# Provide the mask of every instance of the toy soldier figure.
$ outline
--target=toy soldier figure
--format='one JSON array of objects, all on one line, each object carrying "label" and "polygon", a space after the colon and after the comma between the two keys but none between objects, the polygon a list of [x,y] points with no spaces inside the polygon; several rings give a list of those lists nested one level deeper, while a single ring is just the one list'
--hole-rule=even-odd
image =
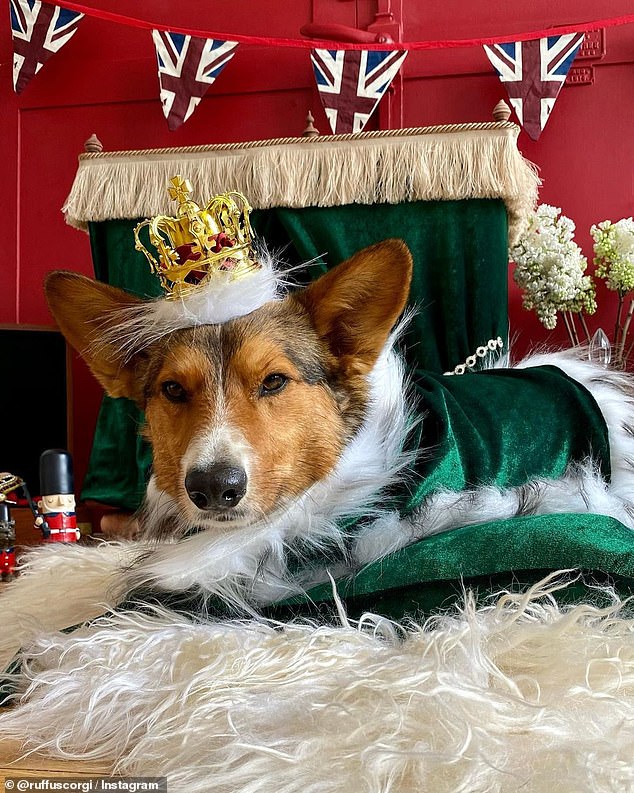
[{"label": "toy soldier figure", "polygon": [[40,489],[41,499],[37,502],[40,514],[35,520],[35,526],[42,530],[44,542],[76,542],[80,536],[76,521],[72,458],[69,452],[58,449],[44,451],[40,458]]}]

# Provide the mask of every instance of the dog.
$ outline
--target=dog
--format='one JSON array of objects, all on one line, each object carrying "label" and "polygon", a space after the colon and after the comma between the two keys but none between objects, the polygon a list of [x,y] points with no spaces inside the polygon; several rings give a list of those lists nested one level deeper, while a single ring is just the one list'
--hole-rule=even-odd
[{"label": "dog", "polygon": [[[412,258],[404,242],[390,239],[361,251],[305,288],[274,298],[253,311],[221,323],[175,328],[140,342],[135,337],[146,303],[122,291],[71,272],[51,273],[45,292],[52,312],[68,342],[83,355],[93,373],[110,396],[132,398],[146,413],[144,432],[152,445],[154,462],[137,541],[86,547],[39,548],[27,555],[19,580],[0,598],[6,626],[0,638],[0,661],[6,663],[39,632],[66,628],[92,618],[145,588],[169,593],[191,591],[219,598],[237,613],[255,614],[262,607],[349,572],[422,538],[456,527],[523,514],[599,511],[634,529],[634,430],[634,390],[629,375],[595,366],[574,353],[532,356],[518,368],[556,366],[598,403],[609,434],[611,479],[608,485],[600,465],[589,453],[572,461],[558,478],[537,478],[507,487],[478,482],[458,492],[439,486],[407,514],[390,507],[384,496],[409,477],[419,451],[408,442],[421,421],[408,394],[407,376],[396,346],[412,275]],[[125,316],[133,317],[124,343]],[[71,578],[60,577],[59,570],[72,570]]]}]

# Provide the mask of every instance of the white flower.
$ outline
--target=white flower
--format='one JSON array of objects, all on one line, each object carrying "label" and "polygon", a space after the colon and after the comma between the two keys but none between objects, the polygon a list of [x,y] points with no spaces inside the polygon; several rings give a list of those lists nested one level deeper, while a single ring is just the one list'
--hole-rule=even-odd
[{"label": "white flower", "polygon": [[591,227],[591,236],[593,237],[596,269],[596,275],[604,279],[608,288],[624,294],[634,289],[634,222],[631,217],[619,220],[615,223],[607,220]]},{"label": "white flower", "polygon": [[526,309],[535,309],[538,317],[545,327],[552,329],[556,326],[558,312],[565,311],[593,313],[596,309],[595,290],[591,277],[586,275],[587,260],[574,240],[575,224],[568,218],[560,214],[561,209],[542,203],[530,219],[527,230],[515,246],[510,249],[510,257],[515,263],[514,281],[524,290],[523,304]]}]

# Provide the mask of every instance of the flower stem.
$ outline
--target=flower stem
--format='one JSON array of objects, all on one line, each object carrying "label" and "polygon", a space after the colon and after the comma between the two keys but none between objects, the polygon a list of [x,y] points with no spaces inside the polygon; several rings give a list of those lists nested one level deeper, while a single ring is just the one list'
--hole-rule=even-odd
[{"label": "flower stem", "polygon": [[565,313],[569,316],[568,317],[569,321],[572,332],[575,347],[580,345],[580,341],[577,330],[574,318],[574,314],[569,311]]},{"label": "flower stem", "polygon": [[569,338],[571,346],[575,346],[575,341],[573,332],[570,325],[570,321],[568,316],[568,312],[562,312],[562,315],[564,322]]},{"label": "flower stem", "polygon": [[625,368],[624,350],[628,332],[634,311],[634,300],[630,298],[630,303],[628,309],[624,325],[622,329],[622,333],[617,355],[617,363],[620,367]]},{"label": "flower stem", "polygon": [[621,320],[624,298],[624,293],[620,291],[618,292],[619,298],[614,334],[614,349],[617,350],[619,346],[620,338],[621,324]]},{"label": "flower stem", "polygon": [[591,338],[588,326],[584,316],[582,312],[578,314],[587,342],[589,343],[591,342]]}]

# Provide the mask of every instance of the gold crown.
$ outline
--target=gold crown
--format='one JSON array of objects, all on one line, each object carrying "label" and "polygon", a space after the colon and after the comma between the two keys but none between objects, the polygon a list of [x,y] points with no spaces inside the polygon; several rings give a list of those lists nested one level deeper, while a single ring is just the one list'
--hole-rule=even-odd
[{"label": "gold crown", "polygon": [[[191,199],[192,188],[189,181],[179,176],[173,176],[167,189],[170,197],[178,202],[176,217],[160,215],[143,221],[134,229],[135,248],[146,256],[152,270],[158,277],[169,300],[179,298],[210,282],[217,273],[229,273],[232,280],[261,268],[251,249],[252,233],[249,218],[251,208],[243,194],[234,191],[214,196],[203,209]],[[147,225],[150,243],[157,250],[158,258],[144,246],[139,237],[139,231]]]}]

